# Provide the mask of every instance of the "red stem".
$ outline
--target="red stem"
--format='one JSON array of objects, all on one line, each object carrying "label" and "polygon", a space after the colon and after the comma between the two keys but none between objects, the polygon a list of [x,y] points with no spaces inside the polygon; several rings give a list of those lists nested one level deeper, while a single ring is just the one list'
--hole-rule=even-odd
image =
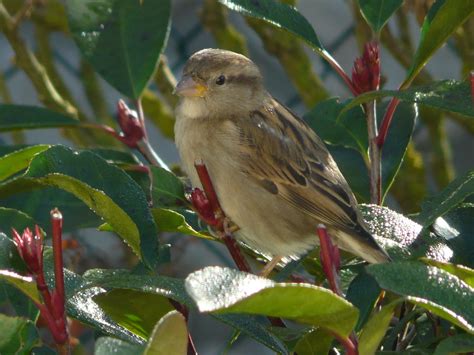
[{"label": "red stem", "polygon": [[51,211],[52,237],[52,241],[54,261],[55,288],[55,292],[57,292],[58,296],[64,305],[65,294],[64,287],[63,261],[62,246],[62,227],[63,221],[61,212],[56,208]]},{"label": "red stem", "polygon": [[391,123],[396,109],[399,103],[399,99],[394,97],[390,102],[388,107],[383,118],[377,138],[376,143],[380,150],[383,146],[387,137],[389,128]]},{"label": "red stem", "polygon": [[220,205],[219,201],[209,174],[206,165],[202,162],[195,162],[195,168],[196,170],[206,196],[210,202],[213,212],[218,215],[223,213],[222,209]]},{"label": "red stem", "polygon": [[323,50],[320,54],[331,66],[336,72],[343,80],[354,96],[356,96],[359,94],[357,90],[355,88],[350,77],[346,74],[344,70],[339,64],[327,51]]},{"label": "red stem", "polygon": [[331,290],[338,295],[342,297],[342,292],[340,288],[336,266],[335,267],[336,262],[334,259],[334,254],[332,250],[334,247],[330,238],[324,225],[320,224],[317,228],[317,232],[319,237],[320,243],[320,253],[322,266],[327,278],[330,285]]}]

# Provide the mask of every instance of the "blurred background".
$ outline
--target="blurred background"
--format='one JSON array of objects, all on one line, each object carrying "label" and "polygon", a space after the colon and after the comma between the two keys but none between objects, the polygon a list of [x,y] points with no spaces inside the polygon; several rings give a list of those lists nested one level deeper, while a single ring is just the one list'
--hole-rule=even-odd
[{"label": "blurred background", "polygon": [[[172,26],[167,46],[154,79],[144,97],[144,109],[149,121],[148,128],[154,148],[169,165],[179,164],[179,160],[173,141],[173,107],[177,100],[170,92],[188,57],[196,51],[208,47],[220,47],[244,53],[254,60],[263,72],[267,87],[273,95],[301,116],[321,100],[334,96],[345,99],[351,96],[339,77],[318,56],[294,37],[262,22],[229,12],[214,0],[173,0]],[[56,0],[35,0],[22,16],[13,34],[0,35],[0,102],[5,103],[46,106],[52,109],[75,115],[81,119],[117,126],[115,122],[116,104],[121,95],[95,74],[91,66],[85,62],[69,34],[62,1]],[[449,116],[423,107],[415,129],[413,142],[409,146],[406,158],[388,201],[389,207],[404,213],[419,211],[419,203],[425,196],[441,189],[456,176],[474,167],[474,122],[457,115]],[[360,55],[363,44],[369,40],[370,31],[350,0],[286,0],[296,6],[314,27],[321,41],[346,71],[350,73],[354,59]],[[395,89],[400,84],[418,41],[420,24],[432,0],[410,0],[404,4],[381,33],[381,56],[383,89]],[[471,18],[458,30],[445,47],[438,51],[413,85],[420,85],[441,79],[465,79],[474,62],[474,19]],[[69,237],[78,243],[70,251],[70,267],[78,271],[93,267],[126,266],[134,262],[129,250],[113,235],[86,229]],[[183,276],[206,265],[232,265],[225,250],[218,245],[191,237],[166,235],[162,237],[172,244],[172,263],[162,271],[175,276]],[[11,144],[59,143],[79,147],[108,144],[127,150],[107,137],[54,130],[36,130],[0,135],[0,145]],[[229,329],[207,317],[193,314],[190,323],[197,349],[203,354],[218,354],[223,352],[222,344],[233,336]],[[23,66],[17,55],[25,47],[35,54],[40,68],[45,70],[55,90],[65,99],[59,102],[44,96],[33,83],[34,77]],[[229,354],[264,354],[270,351],[241,336]],[[4,7],[12,14],[25,11],[25,0],[3,0]]]}]

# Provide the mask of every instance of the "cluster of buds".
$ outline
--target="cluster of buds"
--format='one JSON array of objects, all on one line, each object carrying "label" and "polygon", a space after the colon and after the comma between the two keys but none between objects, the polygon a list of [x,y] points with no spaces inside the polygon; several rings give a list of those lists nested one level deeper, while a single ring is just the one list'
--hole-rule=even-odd
[{"label": "cluster of buds", "polygon": [[369,91],[378,90],[380,85],[380,64],[379,47],[376,42],[370,42],[365,45],[362,57],[356,58],[352,71],[352,84],[356,94],[361,94]]},{"label": "cluster of buds", "polygon": [[51,291],[46,283],[43,265],[43,251],[44,247],[43,240],[44,239],[42,230],[36,225],[34,234],[29,228],[25,229],[21,235],[14,229],[12,229],[13,239],[20,256],[25,263],[29,274],[33,277],[44,303],[36,303],[41,315],[50,330],[54,340],[59,348],[67,347],[69,338],[66,324],[64,284],[62,249],[62,215],[58,209],[53,209],[51,213],[54,262],[55,289]]},{"label": "cluster of buds", "polygon": [[127,106],[123,100],[119,100],[117,105],[118,111],[118,122],[120,127],[122,131],[117,138],[125,144],[131,148],[137,148],[139,143],[145,136],[145,129],[141,120],[138,116],[136,111],[132,110]]}]

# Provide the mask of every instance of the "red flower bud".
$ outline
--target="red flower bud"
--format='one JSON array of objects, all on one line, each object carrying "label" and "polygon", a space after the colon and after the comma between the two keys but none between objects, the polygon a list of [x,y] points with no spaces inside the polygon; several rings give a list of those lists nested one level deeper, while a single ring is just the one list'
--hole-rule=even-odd
[{"label": "red flower bud", "polygon": [[123,100],[119,100],[117,105],[118,109],[118,122],[120,127],[122,131],[120,138],[125,144],[132,148],[136,148],[139,141],[140,141],[144,138],[145,134],[143,126],[135,111],[131,110],[125,103]]},{"label": "red flower bud", "polygon": [[43,268],[43,236],[41,231],[39,227],[35,225],[35,234],[33,235],[32,231],[28,228],[26,228],[21,236],[19,234],[15,229],[12,229],[13,237],[14,242],[22,259],[24,260],[28,269],[30,273],[36,275],[41,273]]},{"label": "red flower bud", "polygon": [[352,82],[354,87],[358,94],[365,92],[379,89],[380,81],[380,63],[379,48],[377,42],[369,42],[364,47],[364,51],[362,57],[356,58],[352,72]]}]

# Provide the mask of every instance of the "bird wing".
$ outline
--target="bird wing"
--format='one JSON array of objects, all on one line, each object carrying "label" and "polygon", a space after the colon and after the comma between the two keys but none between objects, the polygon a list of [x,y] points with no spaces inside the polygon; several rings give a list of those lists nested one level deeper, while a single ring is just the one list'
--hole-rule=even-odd
[{"label": "bird wing", "polygon": [[314,132],[308,125],[275,99],[270,99],[261,109],[251,112],[249,117],[239,119],[235,122],[239,132],[239,140],[242,162],[241,166],[247,176],[271,193],[280,197],[321,223],[354,234],[360,227],[355,197],[350,190],[348,185],[321,139]]}]

